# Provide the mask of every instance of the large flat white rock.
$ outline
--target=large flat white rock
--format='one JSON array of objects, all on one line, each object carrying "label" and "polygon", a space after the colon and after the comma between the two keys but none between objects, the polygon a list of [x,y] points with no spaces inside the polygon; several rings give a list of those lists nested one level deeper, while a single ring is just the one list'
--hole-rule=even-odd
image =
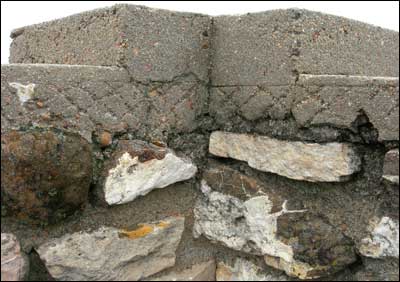
[{"label": "large flat white rock", "polygon": [[328,143],[324,144],[284,141],[263,136],[259,136],[246,134],[240,134],[216,131],[211,134],[209,148],[210,153],[219,157],[232,158],[245,161],[252,167],[259,170],[278,174],[293,179],[314,182],[338,182],[348,180],[349,176],[361,169],[361,160],[352,146],[346,143]]}]

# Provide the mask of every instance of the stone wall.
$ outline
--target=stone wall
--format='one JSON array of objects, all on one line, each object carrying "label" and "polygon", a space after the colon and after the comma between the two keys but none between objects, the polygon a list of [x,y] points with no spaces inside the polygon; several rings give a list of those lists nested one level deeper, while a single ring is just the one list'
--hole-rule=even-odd
[{"label": "stone wall", "polygon": [[20,28],[12,32],[10,64],[1,66],[1,136],[2,280],[108,280],[281,281],[311,279],[330,281],[399,280],[399,33],[343,18],[298,9],[280,10],[237,16],[210,17],[203,15],[173,12],[129,5],[117,5],[41,24]]}]

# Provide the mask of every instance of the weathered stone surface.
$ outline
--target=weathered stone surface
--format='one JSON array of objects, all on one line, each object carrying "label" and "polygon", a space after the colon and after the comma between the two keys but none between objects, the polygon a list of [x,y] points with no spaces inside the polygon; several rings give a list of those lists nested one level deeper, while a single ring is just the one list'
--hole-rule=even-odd
[{"label": "weathered stone surface", "polygon": [[22,281],[25,279],[28,272],[29,265],[29,261],[25,254],[21,253],[20,245],[16,237],[12,234],[5,233],[1,233],[1,281]]},{"label": "weathered stone surface", "polygon": [[249,166],[264,171],[275,173],[289,178],[314,182],[331,182],[344,181],[348,179],[350,175],[360,170],[361,161],[354,149],[350,144],[342,143],[333,143],[323,144],[283,141],[263,136],[257,136],[245,134],[237,134],[217,131],[211,134],[210,139],[209,152],[217,156],[233,158],[248,162]]},{"label": "weathered stone surface", "polygon": [[223,262],[219,262],[217,266],[216,281],[288,281],[288,277],[284,275],[277,275],[273,273],[269,273],[265,270],[262,269],[250,261],[242,258],[237,258],[233,266],[228,265]]},{"label": "weathered stone surface", "polygon": [[86,203],[92,175],[92,164],[91,147],[86,140],[75,134],[56,130],[31,129],[24,131],[10,131],[1,135],[1,200],[2,208],[6,210],[7,214],[23,219],[28,218],[44,222],[52,223],[78,210]]},{"label": "weathered stone surface", "polygon": [[310,11],[295,9],[289,9],[247,14],[238,16],[222,16],[214,18],[213,54],[212,85],[225,86],[286,85],[294,82],[297,74],[307,73],[312,74],[333,74],[383,76],[399,76],[399,41],[398,32],[388,30],[336,16],[328,15]]},{"label": "weathered stone surface", "polygon": [[372,220],[369,227],[371,233],[369,237],[363,239],[359,248],[360,253],[364,256],[375,258],[394,257],[399,257],[399,225],[398,220],[394,220],[390,218],[385,216],[379,220]]},{"label": "weathered stone surface", "polygon": [[355,273],[353,280],[358,281],[399,281],[399,260],[395,258],[387,258],[383,260],[381,259],[375,259],[366,257],[362,257],[362,268]]},{"label": "weathered stone surface", "polygon": [[[205,108],[204,102],[207,97],[206,86],[202,83],[190,82],[182,78],[161,84],[157,83],[143,84],[130,80],[128,73],[123,68],[109,67],[54,65],[36,65],[15,64],[13,65],[1,65],[1,132],[11,129],[32,124],[42,127],[54,127],[67,129],[80,134],[92,143],[92,132],[98,130],[108,131],[112,135],[121,130],[121,123],[128,130],[134,132],[138,136],[152,140],[165,140],[171,132],[190,132],[196,129],[199,124],[198,116],[202,114]],[[21,104],[18,91],[9,84],[16,83],[26,86],[35,83],[33,97]]]},{"label": "weathered stone surface", "polygon": [[138,229],[130,231],[106,227],[101,228],[91,233],[80,232],[66,235],[60,238],[54,239],[40,246],[37,251],[52,276],[58,280],[87,280],[134,281],[145,278],[175,264],[175,252],[180,241],[184,226],[184,217],[168,218],[159,222],[140,225]]},{"label": "weathered stone surface", "polygon": [[282,204],[280,210],[276,212],[272,211],[275,206],[274,202],[266,195],[253,197],[243,202],[235,197],[216,192],[203,180],[201,188],[204,194],[204,198],[199,200],[194,209],[195,223],[193,233],[196,238],[202,235],[214,242],[219,242],[232,249],[265,257],[265,262],[269,265],[285,271],[288,275],[306,279],[318,278],[335,272],[354,262],[356,258],[351,241],[347,238],[336,228],[332,226],[322,218],[307,214],[307,210],[288,210],[286,200]]},{"label": "weathered stone surface", "polygon": [[386,153],[384,162],[383,173],[383,178],[384,178],[389,181],[396,184],[399,184],[399,149],[394,149],[396,150],[391,150]]},{"label": "weathered stone surface", "polygon": [[143,81],[170,81],[178,76],[192,74],[202,80],[207,80],[211,17],[195,14],[174,12],[124,4],[86,12],[53,21],[21,28],[11,34],[13,38],[10,51],[10,63],[36,63],[114,66],[124,66],[135,79]]},{"label": "weathered stone surface", "polygon": [[109,205],[118,204],[123,204],[132,201],[139,196],[145,195],[154,189],[166,187],[174,183],[192,178],[197,173],[197,168],[189,159],[179,157],[170,149],[165,147],[161,147],[138,140],[131,141],[121,140],[116,150],[110,160],[105,166],[104,195],[105,200]]},{"label": "weathered stone surface", "polygon": [[216,265],[214,260],[194,265],[189,269],[186,269],[180,272],[173,272],[155,279],[151,279],[148,281],[215,281],[216,275]]}]

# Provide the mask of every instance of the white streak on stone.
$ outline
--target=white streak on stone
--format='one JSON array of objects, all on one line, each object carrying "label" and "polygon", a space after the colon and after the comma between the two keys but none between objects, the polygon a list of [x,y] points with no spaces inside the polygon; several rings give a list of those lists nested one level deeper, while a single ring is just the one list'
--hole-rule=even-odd
[{"label": "white streak on stone", "polygon": [[256,265],[250,261],[246,260],[242,258],[238,258],[235,262],[233,267],[226,264],[222,262],[218,263],[217,270],[217,274],[216,281],[288,281],[288,277],[284,275],[275,275],[267,272]]},{"label": "white streak on stone", "polygon": [[26,85],[21,84],[16,82],[11,82],[13,83],[9,83],[9,85],[17,90],[17,95],[20,101],[21,105],[22,105],[29,100],[34,97],[34,89],[36,85],[31,83]]},{"label": "white streak on stone", "polygon": [[399,185],[399,176],[389,175],[383,175],[383,178],[392,183]]},{"label": "white streak on stone", "polygon": [[382,217],[378,224],[376,221],[372,222],[370,228],[372,229],[370,237],[365,238],[361,241],[361,245],[359,249],[361,254],[368,257],[378,258],[389,257],[399,257],[399,223],[395,221],[388,217]]},{"label": "white streak on stone", "polygon": [[[283,203],[281,212],[271,213],[273,204],[267,195],[255,197],[243,202],[234,197],[214,191],[210,191],[211,189],[203,179],[202,186],[208,186],[201,189],[209,192],[206,195],[208,198],[207,202],[199,201],[195,208],[194,212],[196,221],[195,222],[193,232],[196,238],[202,235],[211,240],[221,242],[228,247],[236,250],[259,255],[264,255],[266,254],[277,257],[281,257],[288,261],[293,261],[293,251],[291,246],[285,244],[277,238],[277,223],[278,217],[284,214],[289,213],[305,212],[305,210],[295,210],[289,211],[286,207],[286,202]],[[237,219],[243,219],[241,222]]]},{"label": "white streak on stone", "polygon": [[323,144],[283,141],[263,136],[257,136],[245,134],[238,134],[218,131],[212,133],[210,137],[209,152],[217,156],[236,159],[248,162],[249,166],[259,170],[278,174],[289,178],[314,182],[337,182],[347,180],[350,175],[360,170],[361,166],[361,160],[351,145],[346,143],[331,143]]},{"label": "white streak on stone", "polygon": [[159,188],[163,188],[174,183],[188,179],[194,176],[197,171],[197,167],[189,161],[178,157],[173,152],[168,152],[162,160],[154,159],[142,163],[138,161],[138,157],[132,158],[130,154],[127,152],[122,155],[116,167],[110,170],[104,186],[105,198],[108,204],[121,204],[129,202],[140,196],[145,195],[154,189]]},{"label": "white streak on stone", "polygon": [[328,273],[335,267],[331,265],[322,265],[318,264],[312,265],[295,258],[293,246],[289,243],[280,240],[278,236],[278,218],[283,215],[289,213],[303,213],[307,210],[288,210],[286,201],[283,202],[281,211],[272,213],[273,204],[267,195],[254,197],[244,202],[235,197],[217,192],[212,190],[203,179],[201,189],[204,193],[204,198],[199,200],[196,205],[194,210],[195,222],[193,230],[193,234],[195,238],[204,235],[208,239],[214,242],[219,242],[229,248],[254,255],[264,256],[264,260],[266,264],[285,271],[287,275],[297,277],[301,279],[312,279],[321,277],[324,273]]}]

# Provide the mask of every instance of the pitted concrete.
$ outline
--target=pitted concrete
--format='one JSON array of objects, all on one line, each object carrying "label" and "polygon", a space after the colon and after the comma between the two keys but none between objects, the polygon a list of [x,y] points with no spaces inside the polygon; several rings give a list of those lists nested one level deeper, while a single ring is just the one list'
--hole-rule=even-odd
[{"label": "pitted concrete", "polygon": [[[131,81],[127,72],[123,68],[111,67],[28,64],[12,64],[1,66],[1,128],[2,132],[12,128],[17,128],[30,126],[47,127],[57,127],[80,133],[84,138],[91,142],[93,132],[100,128],[105,129],[112,133],[117,133],[122,130],[134,131],[138,136],[146,136],[150,139],[165,139],[171,131],[178,132],[189,132],[196,129],[196,117],[202,113],[207,95],[207,90],[203,83],[188,81],[183,78],[169,83],[159,84],[155,83],[147,84]],[[16,89],[8,84],[15,82],[24,84],[35,83],[35,88],[32,98],[21,104]]]},{"label": "pitted concrete", "polygon": [[145,81],[171,81],[178,76],[191,74],[201,80],[207,81],[208,66],[209,60],[210,17],[204,15],[174,12],[147,8],[147,7],[122,4],[111,7],[85,12],[61,19],[15,30],[10,36],[14,38],[10,52],[10,63],[39,63],[111,66],[124,66],[136,80]]}]

